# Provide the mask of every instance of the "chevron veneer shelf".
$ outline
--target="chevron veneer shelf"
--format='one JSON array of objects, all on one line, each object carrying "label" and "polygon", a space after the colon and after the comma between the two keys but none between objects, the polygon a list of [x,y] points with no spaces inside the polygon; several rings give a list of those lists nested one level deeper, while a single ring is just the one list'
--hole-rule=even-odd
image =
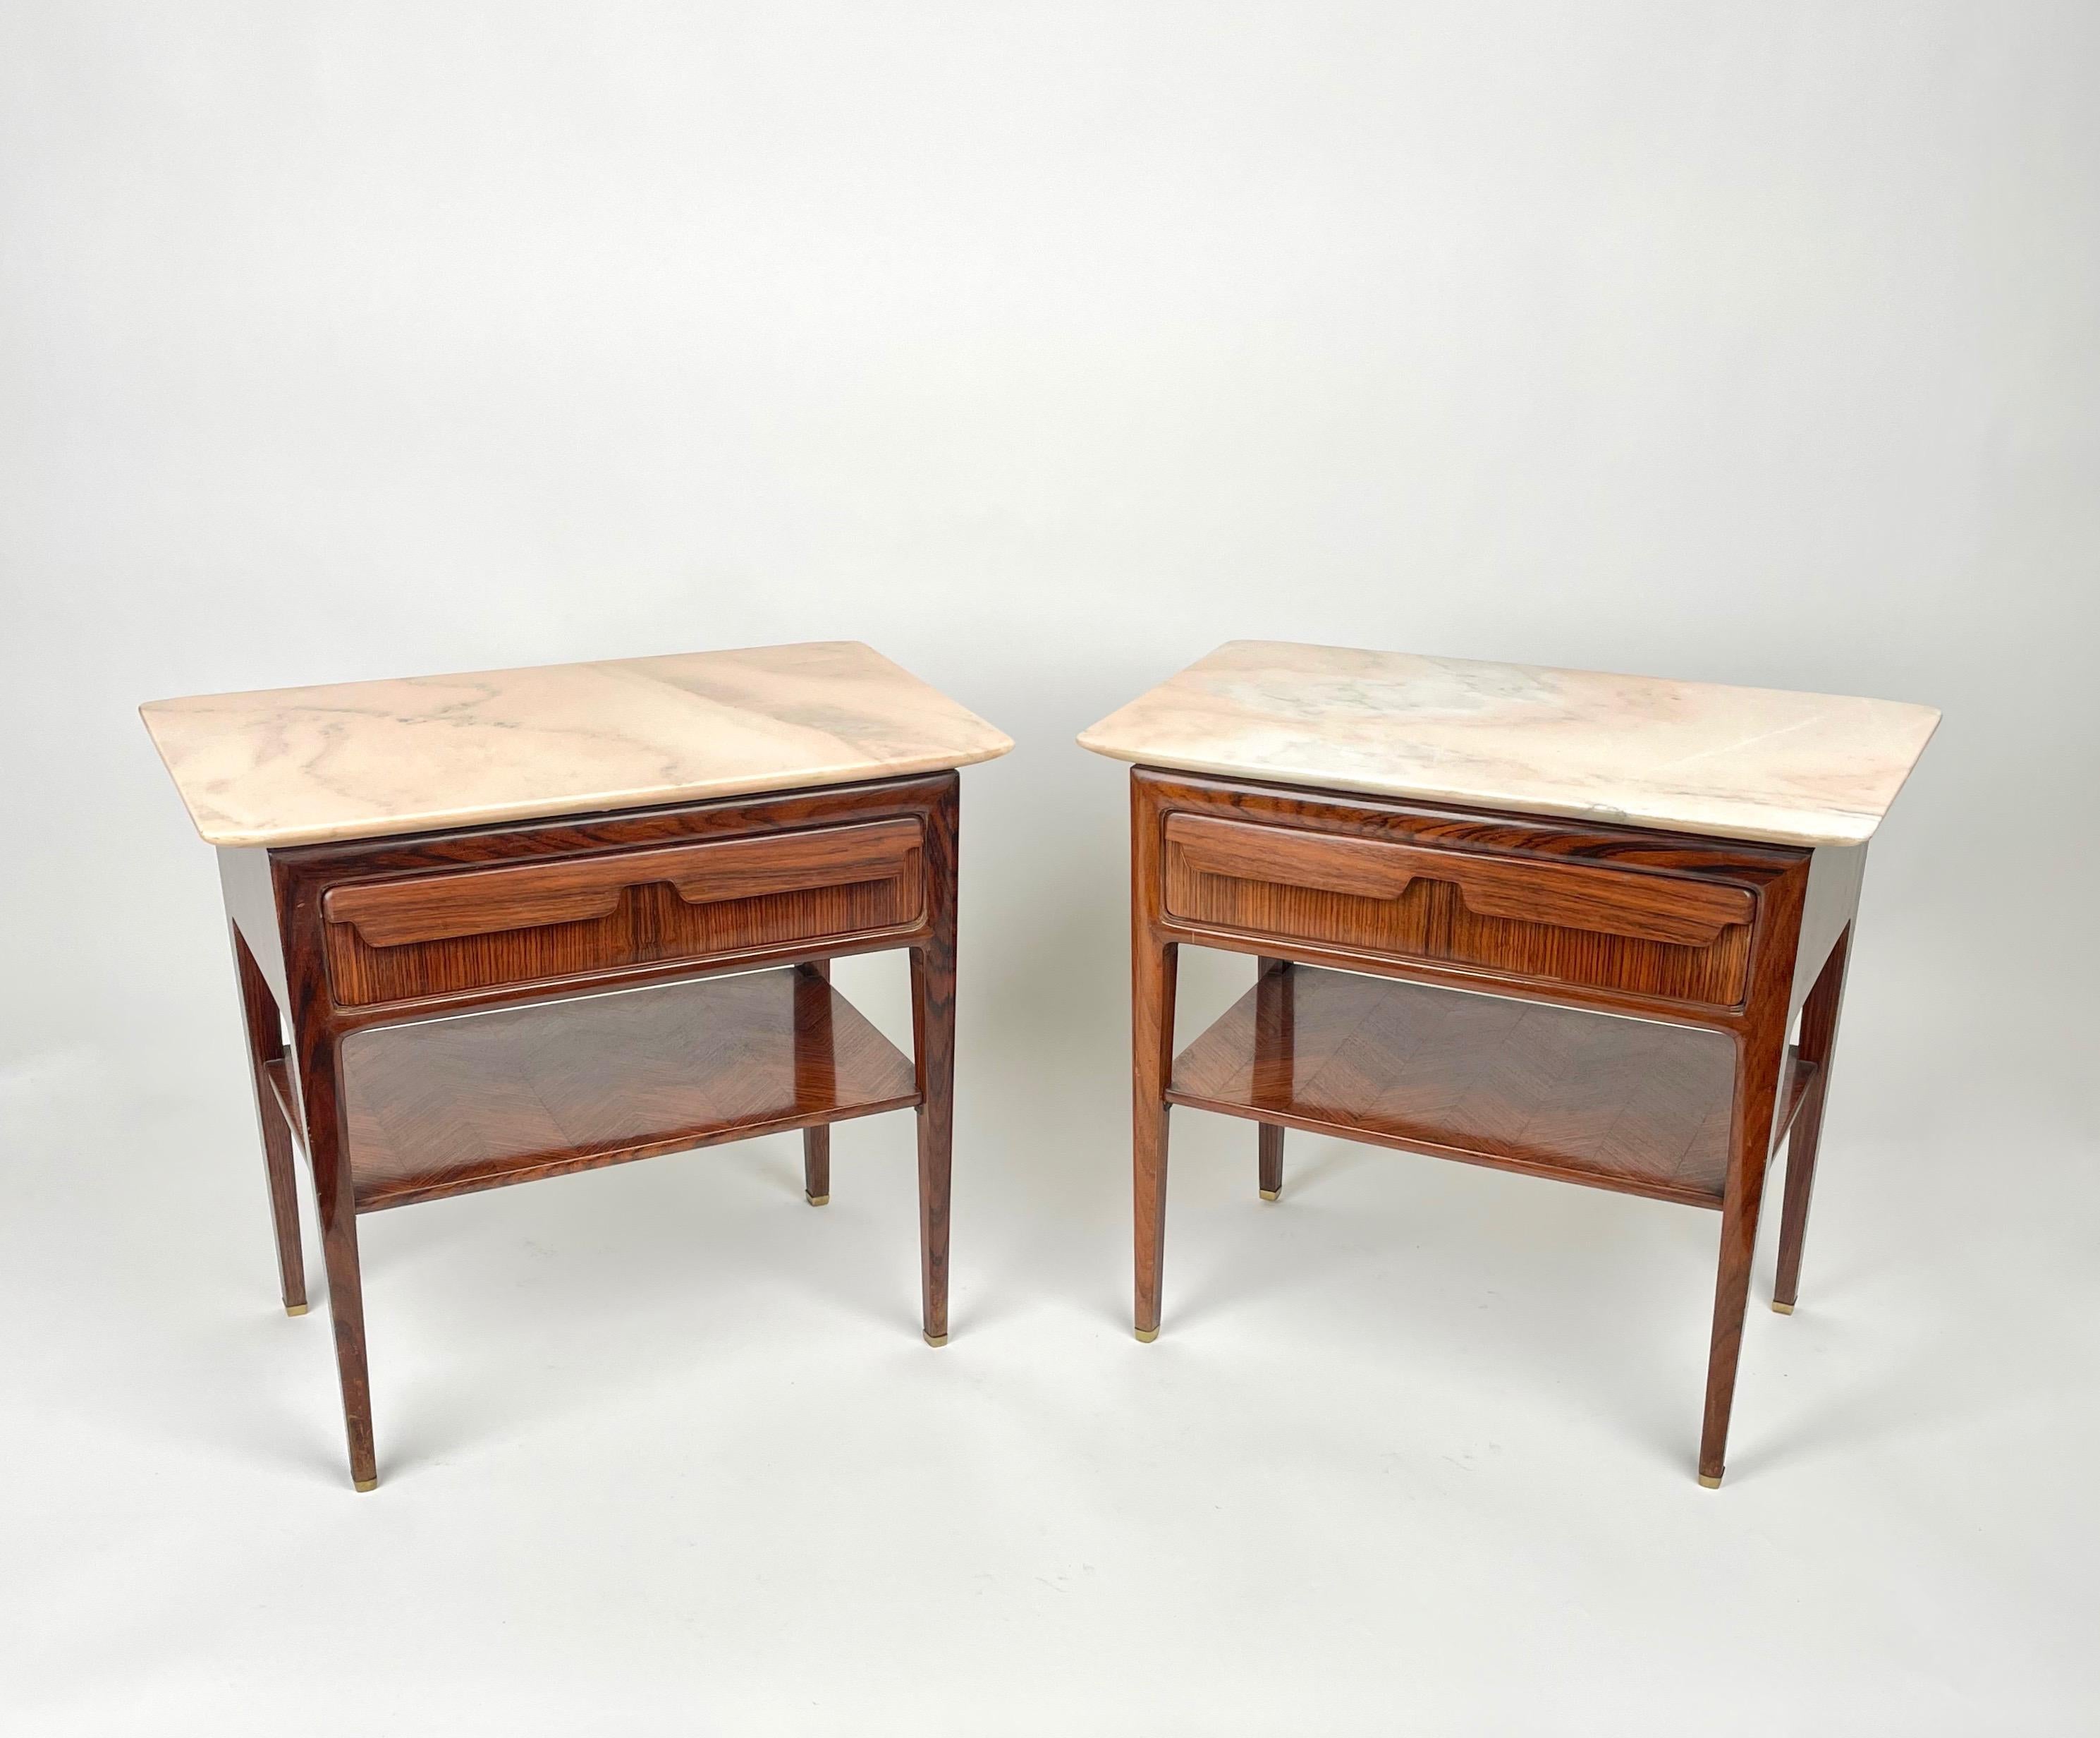
[{"label": "chevron veneer shelf", "polygon": [[[1172,1103],[1379,1144],[1718,1209],[1724,1198],[1733,1072],[1732,1046],[1717,1033],[1573,1009],[1275,962],[1252,988],[1176,1059],[1166,1097]],[[1790,1059],[1775,1140],[1783,1135],[1814,1081],[1814,1066]]]},{"label": "chevron veneer shelf", "polygon": [[[439,1022],[362,1032],[346,1042],[343,1067],[350,1161],[358,1211],[362,1212],[910,1107],[920,1102],[911,1064],[813,967],[805,966],[486,1012]],[[280,1060],[267,1066],[271,1082],[295,1129],[289,1075]]]}]

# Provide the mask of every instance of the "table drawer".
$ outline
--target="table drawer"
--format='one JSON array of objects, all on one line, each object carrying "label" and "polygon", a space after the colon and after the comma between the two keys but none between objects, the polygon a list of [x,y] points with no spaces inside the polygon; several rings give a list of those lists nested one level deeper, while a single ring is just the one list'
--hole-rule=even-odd
[{"label": "table drawer", "polygon": [[1171,919],[1249,934],[1546,980],[1634,991],[1711,1006],[1736,1006],[1744,992],[1755,898],[1743,887],[1621,867],[1483,853],[1172,812],[1165,819],[1163,909]]},{"label": "table drawer", "polygon": [[916,924],[924,912],[923,829],[919,819],[905,819],[433,873],[333,887],[322,900],[329,977],[338,1004],[362,1006],[811,941],[842,940]]}]

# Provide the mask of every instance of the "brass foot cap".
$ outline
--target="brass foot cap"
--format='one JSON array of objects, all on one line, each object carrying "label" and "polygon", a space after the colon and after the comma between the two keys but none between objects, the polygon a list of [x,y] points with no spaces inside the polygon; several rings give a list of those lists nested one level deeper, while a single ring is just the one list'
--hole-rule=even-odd
[{"label": "brass foot cap", "polygon": [[822,1195],[810,1195],[805,1192],[805,1199],[811,1206],[823,1206],[827,1205],[830,1198],[828,1193]]},{"label": "brass foot cap", "polygon": [[1701,1487],[1710,1489],[1718,1489],[1722,1483],[1722,1478],[1720,1475],[1710,1475],[1701,1473],[1698,1475],[1698,1483]]},{"label": "brass foot cap", "polygon": [[1775,1312],[1785,1315],[1790,1315],[1794,1312],[1795,1305],[1774,1300],[1771,1307]]},{"label": "brass foot cap", "polygon": [[1259,1191],[1260,1198],[1267,1201],[1273,1202],[1280,1200],[1281,1189],[1273,1191],[1263,1189]]},{"label": "brass foot cap", "polygon": [[305,1302],[294,1305],[289,1304],[285,1305],[285,1312],[288,1316],[296,1317],[303,1316],[308,1312],[310,1306]]},{"label": "brass foot cap", "polygon": [[376,1476],[368,1479],[354,1480],[354,1488],[360,1493],[368,1493],[376,1489],[379,1481]]},{"label": "brass foot cap", "polygon": [[1149,1330],[1140,1329],[1134,1329],[1135,1337],[1140,1342],[1150,1343],[1157,1340],[1159,1330],[1156,1328]]},{"label": "brass foot cap", "polygon": [[922,1336],[928,1346],[937,1349],[946,1346],[949,1340],[949,1335],[945,1333],[937,1336],[927,1332]]}]

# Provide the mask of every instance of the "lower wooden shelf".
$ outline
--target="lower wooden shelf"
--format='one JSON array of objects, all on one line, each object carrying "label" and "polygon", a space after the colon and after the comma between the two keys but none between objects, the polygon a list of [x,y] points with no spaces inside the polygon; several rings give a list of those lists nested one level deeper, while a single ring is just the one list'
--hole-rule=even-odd
[{"label": "lower wooden shelf", "polygon": [[[506,1009],[439,1021],[360,1031],[344,1041],[342,1068],[355,1205],[360,1212],[917,1104],[914,1065],[814,970],[796,966]],[[271,1073],[295,1132],[301,1128],[281,1063]]]},{"label": "lower wooden shelf", "polygon": [[[1295,964],[1271,972],[1175,1060],[1168,1102],[1389,1146],[1682,1202],[1718,1207],[1725,1180],[1733,1080],[1733,1047],[1724,1034]],[[1790,1068],[1777,1133],[1783,1133],[1813,1075],[1807,1066]]]}]

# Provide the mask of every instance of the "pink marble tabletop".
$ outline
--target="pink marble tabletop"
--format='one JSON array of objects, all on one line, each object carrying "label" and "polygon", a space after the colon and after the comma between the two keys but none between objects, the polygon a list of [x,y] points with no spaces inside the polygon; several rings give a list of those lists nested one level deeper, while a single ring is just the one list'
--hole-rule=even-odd
[{"label": "pink marble tabletop", "polygon": [[1006,754],[1013,745],[1002,732],[859,642],[817,643],[201,697],[147,703],[140,712],[201,836],[217,846],[282,846],[885,778],[979,763]]},{"label": "pink marble tabletop", "polygon": [[1860,843],[1873,834],[1939,722],[1936,709],[1899,702],[1268,641],[1230,641],[1083,732],[1081,745],[1110,757],[1169,769],[1650,826],[1700,834],[1807,845]]}]

